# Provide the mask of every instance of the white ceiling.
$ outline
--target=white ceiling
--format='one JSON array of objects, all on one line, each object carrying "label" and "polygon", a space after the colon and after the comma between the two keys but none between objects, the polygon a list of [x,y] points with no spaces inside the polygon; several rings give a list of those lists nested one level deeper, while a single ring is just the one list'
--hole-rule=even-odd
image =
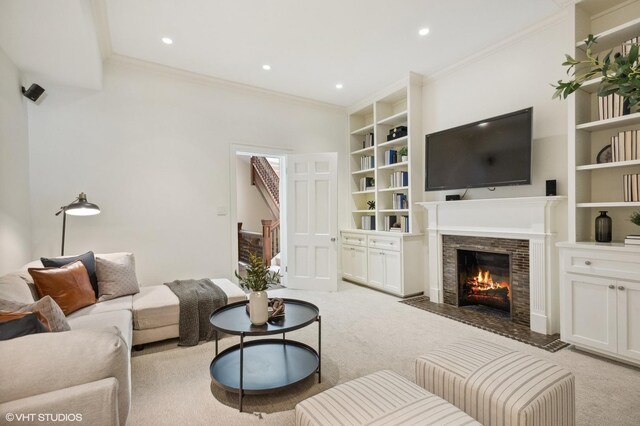
[{"label": "white ceiling", "polygon": [[[0,45],[22,70],[50,76],[53,80],[83,87],[95,87],[95,80],[102,77],[95,69],[95,62],[100,56],[98,39],[102,36],[109,38],[112,51],[103,53],[121,55],[227,80],[338,105],[349,105],[407,76],[409,71],[430,75],[456,63],[558,12],[567,0],[310,0],[92,0],[0,0]],[[89,10],[92,3],[106,19],[106,29],[99,33]],[[424,37],[418,36],[418,29],[428,27],[431,33]],[[160,42],[163,36],[171,37],[175,42],[169,46]],[[272,65],[270,72],[262,69],[264,63]],[[345,86],[340,91],[334,87],[338,81]]]}]

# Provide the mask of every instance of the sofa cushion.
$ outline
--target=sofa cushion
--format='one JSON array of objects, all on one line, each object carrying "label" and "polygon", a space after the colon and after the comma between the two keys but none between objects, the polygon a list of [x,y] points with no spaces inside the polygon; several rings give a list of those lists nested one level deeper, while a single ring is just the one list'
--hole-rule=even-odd
[{"label": "sofa cushion", "polygon": [[70,264],[57,268],[30,268],[28,271],[32,276],[40,297],[47,295],[51,296],[65,313],[67,315],[83,307],[87,306],[96,302],[95,294],[91,286],[86,268],[80,261],[76,261]]},{"label": "sofa cushion", "polygon": [[42,322],[38,320],[35,313],[26,313],[8,312],[0,311],[0,341],[10,340],[11,339],[24,336],[31,334],[35,334],[49,331]]},{"label": "sofa cushion", "polygon": [[127,343],[127,347],[131,348],[132,342],[132,313],[128,310],[119,310],[117,311],[105,312],[68,318],[69,323],[72,330],[101,329],[107,326],[114,326],[118,328],[123,339]]},{"label": "sofa cushion", "polygon": [[179,323],[179,298],[165,285],[157,285],[155,286],[140,287],[140,293],[133,295],[133,322],[134,328],[138,330],[156,328]]},{"label": "sofa cushion", "polygon": [[58,268],[76,261],[80,260],[86,268],[92,288],[93,288],[96,299],[98,296],[98,288],[96,272],[96,263],[93,251],[88,252],[77,256],[67,256],[52,258],[47,258],[41,257],[41,261],[44,267],[54,267]]},{"label": "sofa cushion", "polygon": [[129,295],[93,304],[80,309],[70,314],[67,318],[73,318],[78,316],[122,310],[132,310],[132,304],[133,296]]},{"label": "sofa cushion", "polygon": [[30,288],[25,279],[19,273],[14,273],[0,276],[0,299],[10,300],[23,303],[32,303],[35,301]]},{"label": "sofa cushion", "polygon": [[5,310],[21,312],[38,312],[44,316],[47,320],[51,331],[55,332],[71,330],[66,318],[62,310],[50,296],[46,296],[35,302],[28,304],[13,301],[9,301],[0,299],[0,310]]},{"label": "sofa cushion", "polygon": [[99,294],[99,300],[103,301],[122,296],[135,294],[139,292],[139,286],[135,271],[135,259],[132,253],[127,253],[117,259],[107,259],[99,257],[96,258]]},{"label": "sofa cushion", "polygon": [[38,321],[45,327],[47,332],[51,330],[48,319],[39,311],[30,312],[28,311],[4,310],[0,310],[0,323],[24,317],[31,314],[35,315]]}]

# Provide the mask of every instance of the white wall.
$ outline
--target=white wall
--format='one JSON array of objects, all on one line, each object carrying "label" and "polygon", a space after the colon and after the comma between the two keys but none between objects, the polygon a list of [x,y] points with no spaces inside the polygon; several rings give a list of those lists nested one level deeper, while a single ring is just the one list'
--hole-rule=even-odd
[{"label": "white wall", "polygon": [[245,156],[237,155],[236,159],[237,217],[237,221],[243,223],[243,230],[262,233],[262,227],[261,220],[266,219],[277,220],[272,213],[256,186],[251,184],[251,169],[250,156]]},{"label": "white wall", "polygon": [[[466,199],[536,196],[545,196],[545,180],[557,179],[558,194],[567,195],[567,103],[551,99],[554,90],[549,84],[566,77],[565,70],[561,65],[564,60],[564,54],[573,50],[570,20],[568,14],[553,20],[535,30],[514,39],[494,51],[486,53],[441,74],[423,87],[423,131],[427,134],[532,106],[533,110],[532,185],[499,187],[493,192],[485,188],[469,189]],[[443,200],[445,194],[452,193],[462,194],[463,190],[424,192],[424,201]]]},{"label": "white wall", "polygon": [[29,194],[29,152],[26,102],[31,102],[22,96],[19,73],[16,67],[4,52],[0,48],[0,106],[0,275],[16,269],[31,260],[31,250],[30,246],[31,232],[31,216]]},{"label": "white wall", "polygon": [[[139,279],[145,286],[179,278],[228,277],[231,272],[231,234],[237,228],[228,215],[217,216],[218,207],[230,211],[230,151],[230,144],[278,147],[300,152],[341,151],[346,131],[345,114],[343,110],[272,95],[267,93],[183,79],[167,72],[119,63],[106,63],[103,90],[98,92],[65,88],[51,88],[45,103],[30,110],[31,176],[33,219],[33,253],[38,256],[59,254],[60,217],[53,216],[56,209],[84,191],[103,210],[99,216],[67,218],[67,253],[77,253],[92,250],[97,252],[130,251],[135,252]],[[341,179],[346,179],[346,159],[340,158]]]}]

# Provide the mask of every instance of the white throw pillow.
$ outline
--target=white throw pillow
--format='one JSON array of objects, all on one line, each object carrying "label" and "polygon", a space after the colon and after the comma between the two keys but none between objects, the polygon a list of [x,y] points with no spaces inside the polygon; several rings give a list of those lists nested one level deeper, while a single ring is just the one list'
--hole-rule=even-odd
[{"label": "white throw pillow", "polygon": [[118,253],[106,255],[96,255],[96,273],[98,281],[99,297],[98,302],[112,299],[123,296],[135,294],[139,292],[139,286],[135,271],[135,261],[133,253]]},{"label": "white throw pillow", "polygon": [[12,273],[0,277],[0,299],[3,299],[18,302],[29,304],[35,301],[28,284],[18,273]]}]

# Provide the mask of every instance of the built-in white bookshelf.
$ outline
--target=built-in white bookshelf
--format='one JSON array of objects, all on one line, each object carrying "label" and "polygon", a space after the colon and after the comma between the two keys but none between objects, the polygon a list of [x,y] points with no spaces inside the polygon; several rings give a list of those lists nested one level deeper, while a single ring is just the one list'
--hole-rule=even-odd
[{"label": "built-in white bookshelf", "polygon": [[[627,234],[639,233],[638,227],[629,222],[629,215],[640,207],[640,202],[625,201],[623,181],[623,175],[640,173],[640,159],[622,161],[597,163],[598,154],[611,142],[611,138],[622,131],[640,129],[640,112],[607,119],[599,120],[597,90],[600,79],[596,78],[586,83],[570,98],[569,127],[569,241],[574,242],[594,242],[594,221],[600,210],[606,210],[613,221],[613,241],[622,241]],[[640,34],[640,1],[599,0],[585,0],[574,5],[575,52],[570,52],[577,58],[584,58],[585,40],[590,33],[599,38],[591,49],[602,56],[612,49]]]},{"label": "built-in white bookshelf", "polygon": [[[368,217],[375,225],[375,230],[385,232],[385,224],[389,224],[389,217],[396,216],[396,222],[400,224],[400,216],[406,216],[405,222],[409,228],[403,233],[412,234],[421,232],[421,224],[418,216],[422,213],[413,207],[414,203],[420,200],[421,188],[422,146],[420,121],[421,117],[421,86],[422,76],[411,72],[408,78],[360,103],[349,109],[350,194],[351,202],[352,229],[360,230],[364,229],[362,216]],[[407,126],[407,135],[387,140],[388,131],[399,126]],[[374,168],[362,168],[362,157],[373,157]],[[392,164],[385,161],[385,155],[387,151],[395,151],[395,160]],[[394,196],[396,201],[403,197],[407,208],[394,208]],[[404,148],[407,152],[406,159],[402,160],[400,152]],[[369,209],[368,202],[375,202],[375,208]],[[374,184],[363,188],[363,182]]]}]

